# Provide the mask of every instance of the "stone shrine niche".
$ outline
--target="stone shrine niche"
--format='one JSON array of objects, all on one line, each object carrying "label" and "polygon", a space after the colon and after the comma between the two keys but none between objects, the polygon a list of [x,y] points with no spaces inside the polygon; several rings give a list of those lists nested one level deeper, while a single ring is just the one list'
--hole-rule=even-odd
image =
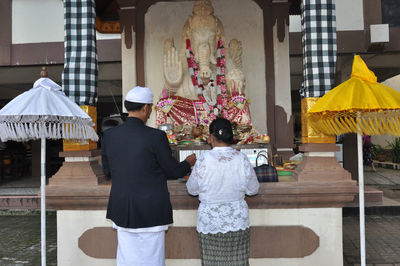
[{"label": "stone shrine niche", "polygon": [[[257,4],[250,0],[212,1],[199,0],[190,2],[160,2],[150,7],[145,18],[145,67],[146,83],[162,101],[159,107],[163,109],[164,113],[168,112],[168,117],[160,117],[160,110],[157,117],[158,123],[170,122],[174,123],[201,124],[206,123],[215,116],[220,115],[227,117],[231,120],[243,124],[250,124],[250,112],[252,122],[259,131],[266,132],[266,99],[265,64],[262,11]],[[178,116],[182,116],[182,112],[191,112],[185,119],[179,121]],[[154,112],[151,121],[151,125],[156,125],[156,118]],[[251,105],[247,104],[247,99],[251,99]]]}]

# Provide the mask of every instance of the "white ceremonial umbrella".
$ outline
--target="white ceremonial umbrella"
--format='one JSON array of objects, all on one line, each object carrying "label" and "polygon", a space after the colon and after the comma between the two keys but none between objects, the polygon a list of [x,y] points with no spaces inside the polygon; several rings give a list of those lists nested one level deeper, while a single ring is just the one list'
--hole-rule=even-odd
[{"label": "white ceremonial umbrella", "polygon": [[[74,139],[78,140],[89,139],[95,141],[99,138],[94,130],[92,119],[74,102],[65,95],[60,86],[47,77],[42,77],[35,82],[33,88],[21,94],[12,100],[0,110],[0,135],[1,141],[6,141],[10,140],[19,141],[23,141],[41,139],[41,246],[42,266],[46,265],[46,221],[45,188],[46,184],[45,169],[45,161],[46,139]],[[41,76],[47,76],[46,72],[42,71]]]}]

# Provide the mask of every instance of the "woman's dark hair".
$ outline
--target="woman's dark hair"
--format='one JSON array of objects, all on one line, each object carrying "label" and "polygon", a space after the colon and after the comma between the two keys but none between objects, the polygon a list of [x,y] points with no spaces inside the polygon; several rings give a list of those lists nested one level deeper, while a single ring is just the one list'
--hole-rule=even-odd
[{"label": "woman's dark hair", "polygon": [[147,105],[143,103],[136,103],[124,100],[124,105],[128,112],[129,111],[137,111],[141,109],[144,105]]},{"label": "woman's dark hair", "polygon": [[210,134],[211,134],[217,138],[217,140],[221,141],[227,144],[231,144],[233,139],[233,133],[231,124],[229,120],[222,118],[218,118],[214,120],[211,122],[209,129]]}]

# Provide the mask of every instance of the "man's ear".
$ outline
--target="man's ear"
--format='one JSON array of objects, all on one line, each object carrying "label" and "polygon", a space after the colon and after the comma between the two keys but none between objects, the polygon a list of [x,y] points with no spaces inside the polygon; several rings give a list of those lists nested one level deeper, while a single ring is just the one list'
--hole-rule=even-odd
[{"label": "man's ear", "polygon": [[150,105],[146,104],[142,106],[144,107],[141,108],[141,111],[146,113],[148,110],[148,106]]}]

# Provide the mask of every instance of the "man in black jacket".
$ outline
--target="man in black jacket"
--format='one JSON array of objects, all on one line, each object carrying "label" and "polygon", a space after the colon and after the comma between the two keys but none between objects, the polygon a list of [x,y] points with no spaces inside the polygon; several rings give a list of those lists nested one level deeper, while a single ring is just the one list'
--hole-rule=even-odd
[{"label": "man in black jacket", "polygon": [[172,211],[167,184],[167,178],[175,178],[182,177],[189,172],[196,160],[194,153],[187,157],[183,162],[179,163],[173,158],[166,134],[162,131],[144,125],[152,112],[153,95],[149,88],[136,87],[128,92],[124,104],[129,113],[127,120],[123,125],[104,131],[102,146],[102,162],[105,174],[112,179],[112,184],[107,211],[107,218],[113,221],[113,226],[118,232],[117,266],[133,265],[164,266],[164,249],[165,231],[172,222]]}]

